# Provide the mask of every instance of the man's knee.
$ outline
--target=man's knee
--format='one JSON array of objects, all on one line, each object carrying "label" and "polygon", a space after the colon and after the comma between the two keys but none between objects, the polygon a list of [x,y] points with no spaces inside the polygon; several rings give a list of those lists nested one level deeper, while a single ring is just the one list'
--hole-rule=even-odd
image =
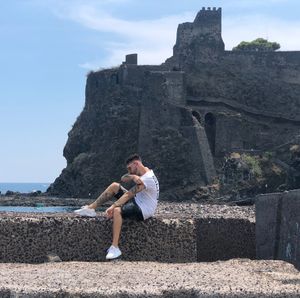
[{"label": "man's knee", "polygon": [[115,207],[113,211],[113,215],[114,217],[117,216],[121,216],[121,208],[119,207]]},{"label": "man's knee", "polygon": [[118,192],[120,188],[120,184],[116,182],[113,182],[110,186],[110,187],[116,194]]}]

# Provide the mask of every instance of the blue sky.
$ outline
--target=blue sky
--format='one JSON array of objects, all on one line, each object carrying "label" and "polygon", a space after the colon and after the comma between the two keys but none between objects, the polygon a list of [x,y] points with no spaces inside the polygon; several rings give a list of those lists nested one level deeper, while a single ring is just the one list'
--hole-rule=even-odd
[{"label": "blue sky", "polygon": [[300,50],[300,2],[295,0],[229,0],[223,1],[177,0],[17,0],[1,1],[0,8],[0,69],[0,182],[53,182],[67,163],[62,154],[68,133],[84,105],[84,94],[86,75],[89,71],[119,65],[124,59],[125,54],[137,52],[139,56],[139,64],[159,64],[172,55],[172,48],[175,42],[177,23],[192,21],[199,10],[203,7],[223,7],[223,38],[228,51],[242,40],[251,40],[258,37],[263,37],[280,43],[283,50]]}]

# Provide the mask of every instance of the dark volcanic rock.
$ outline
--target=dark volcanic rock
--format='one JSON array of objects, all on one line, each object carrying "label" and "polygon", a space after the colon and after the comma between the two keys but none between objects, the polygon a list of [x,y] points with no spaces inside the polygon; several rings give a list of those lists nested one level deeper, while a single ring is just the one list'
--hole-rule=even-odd
[{"label": "dark volcanic rock", "polygon": [[[281,167],[275,163],[271,155],[263,154],[265,155],[232,153],[230,156],[226,157],[221,171],[220,180],[220,196],[227,196],[227,201],[234,201],[238,202],[246,199],[253,198],[260,193],[268,193],[281,190],[280,188],[286,183],[287,179],[286,171]],[[249,203],[254,204],[254,199],[249,201]],[[222,197],[218,199],[222,202]]]}]

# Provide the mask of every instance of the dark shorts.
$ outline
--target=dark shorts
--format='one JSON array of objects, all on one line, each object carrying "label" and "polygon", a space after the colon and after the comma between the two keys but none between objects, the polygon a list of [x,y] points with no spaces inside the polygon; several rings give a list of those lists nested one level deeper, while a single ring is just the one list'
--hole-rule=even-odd
[{"label": "dark shorts", "polygon": [[[142,221],[144,220],[142,212],[140,208],[137,204],[135,200],[135,198],[133,198],[130,200],[121,207],[121,214],[123,219],[127,219],[125,218],[132,219],[138,221]],[[120,185],[120,189],[118,193],[115,196],[116,199],[118,199],[127,191],[124,187]]]}]

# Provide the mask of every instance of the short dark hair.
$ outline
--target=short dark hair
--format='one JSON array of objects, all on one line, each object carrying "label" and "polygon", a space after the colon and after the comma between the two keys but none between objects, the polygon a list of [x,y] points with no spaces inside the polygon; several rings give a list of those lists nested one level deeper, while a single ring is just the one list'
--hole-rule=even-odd
[{"label": "short dark hair", "polygon": [[126,162],[125,160],[126,165],[130,164],[131,162],[137,160],[142,161],[141,157],[136,153],[135,153],[131,155],[126,159]]}]

